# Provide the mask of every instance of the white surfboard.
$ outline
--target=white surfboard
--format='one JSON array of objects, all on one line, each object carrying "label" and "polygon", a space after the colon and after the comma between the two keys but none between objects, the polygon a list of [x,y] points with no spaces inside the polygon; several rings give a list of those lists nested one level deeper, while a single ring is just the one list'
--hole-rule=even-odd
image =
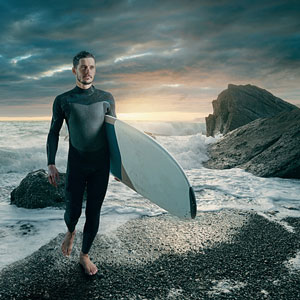
[{"label": "white surfboard", "polygon": [[194,192],[183,170],[170,153],[151,137],[147,135],[128,124],[118,119],[107,115],[105,119],[106,130],[110,149],[111,173],[122,182],[144,197],[148,199],[169,212],[179,217],[186,218],[195,218],[196,214],[196,201]]}]

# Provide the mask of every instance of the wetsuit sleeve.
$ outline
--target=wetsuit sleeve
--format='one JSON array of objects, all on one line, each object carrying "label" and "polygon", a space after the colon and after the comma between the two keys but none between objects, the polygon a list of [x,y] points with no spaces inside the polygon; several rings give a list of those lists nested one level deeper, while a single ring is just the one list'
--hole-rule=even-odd
[{"label": "wetsuit sleeve", "polygon": [[109,99],[110,107],[108,112],[107,114],[111,116],[116,117],[115,106],[115,102],[114,97],[110,94],[108,95],[110,96]]},{"label": "wetsuit sleeve", "polygon": [[58,146],[59,137],[59,133],[63,123],[64,119],[64,114],[61,107],[60,99],[56,98],[54,101],[53,106],[53,113],[49,132],[47,140],[47,151],[48,165],[53,164],[55,164],[55,158]]}]

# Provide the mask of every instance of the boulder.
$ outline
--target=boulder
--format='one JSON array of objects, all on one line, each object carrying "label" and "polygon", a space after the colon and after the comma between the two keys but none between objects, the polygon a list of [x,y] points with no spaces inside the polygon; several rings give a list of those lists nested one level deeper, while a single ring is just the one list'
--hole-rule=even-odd
[{"label": "boulder", "polygon": [[19,207],[30,208],[42,208],[51,206],[60,207],[64,206],[64,197],[65,175],[64,173],[59,173],[60,179],[58,183],[58,187],[56,188],[49,184],[46,170],[41,169],[29,173],[21,182],[20,185],[11,192],[11,204],[14,204]]},{"label": "boulder", "polygon": [[210,159],[203,165],[209,168],[226,169],[236,167],[242,168],[258,176],[269,177],[295,178],[300,179],[300,109],[296,108],[295,110],[288,112],[284,112],[274,117],[270,118],[258,119],[227,134],[216,143],[211,145],[208,149]]},{"label": "boulder", "polygon": [[227,89],[220,93],[217,99],[212,101],[213,109],[213,113],[206,117],[206,136],[213,136],[218,133],[225,134],[235,129],[251,122],[259,118],[272,117],[284,111],[290,111],[297,108],[297,107],[273,95],[269,92],[260,88],[249,84],[247,85],[237,85],[229,84]]}]

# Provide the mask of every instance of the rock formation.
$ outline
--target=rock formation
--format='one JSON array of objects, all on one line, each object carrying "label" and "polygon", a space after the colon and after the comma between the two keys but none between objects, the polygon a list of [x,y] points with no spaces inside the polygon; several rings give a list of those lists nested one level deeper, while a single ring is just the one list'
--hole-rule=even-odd
[{"label": "rock formation", "polygon": [[64,196],[65,174],[59,172],[60,178],[58,183],[58,187],[56,188],[49,184],[47,174],[45,170],[41,169],[30,173],[21,181],[20,185],[11,192],[11,204],[14,204],[19,207],[30,208],[42,208],[50,206],[61,207],[59,206],[64,206]]},{"label": "rock formation", "polygon": [[267,177],[300,178],[300,108],[294,110],[289,112],[284,112],[274,117],[270,118],[258,119],[227,134],[216,143],[210,146],[209,151],[210,160],[205,163],[205,167],[220,169],[224,169],[236,167],[242,168],[258,176]]},{"label": "rock formation", "polygon": [[212,101],[213,109],[213,113],[206,117],[206,128],[207,136],[213,136],[218,133],[225,134],[235,129],[251,122],[259,118],[272,117],[284,111],[291,111],[297,107],[273,95],[269,92],[265,90],[249,84],[247,85],[238,85],[229,84],[228,89],[221,92],[217,99]]}]

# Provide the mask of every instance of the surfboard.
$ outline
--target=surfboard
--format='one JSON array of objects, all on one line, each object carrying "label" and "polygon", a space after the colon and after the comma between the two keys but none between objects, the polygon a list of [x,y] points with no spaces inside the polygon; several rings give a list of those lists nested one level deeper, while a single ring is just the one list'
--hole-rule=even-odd
[{"label": "surfboard", "polygon": [[179,217],[188,219],[195,218],[197,208],[195,195],[193,189],[186,176],[182,168],[172,155],[152,137],[142,132],[125,122],[106,114],[105,119],[105,125],[109,145],[110,157],[110,171],[117,179],[138,193],[172,214]]}]

